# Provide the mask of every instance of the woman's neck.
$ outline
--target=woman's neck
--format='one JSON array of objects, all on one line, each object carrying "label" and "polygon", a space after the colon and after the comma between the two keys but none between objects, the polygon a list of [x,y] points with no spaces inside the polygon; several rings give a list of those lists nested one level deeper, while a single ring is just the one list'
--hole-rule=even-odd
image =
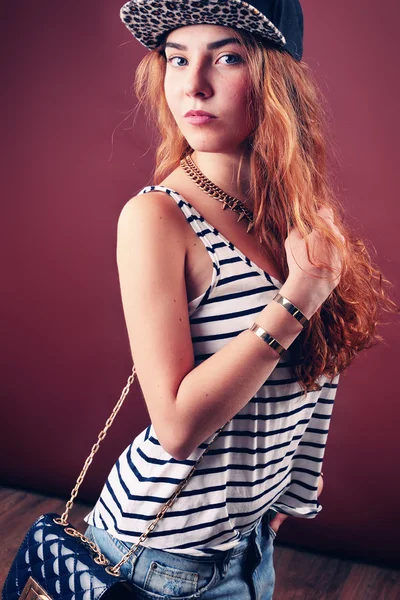
[{"label": "woman's neck", "polygon": [[249,191],[250,181],[250,170],[249,161],[246,156],[242,158],[236,154],[214,153],[210,153],[194,151],[192,158],[202,173],[215,184],[228,194],[239,199],[251,210],[252,204]]}]

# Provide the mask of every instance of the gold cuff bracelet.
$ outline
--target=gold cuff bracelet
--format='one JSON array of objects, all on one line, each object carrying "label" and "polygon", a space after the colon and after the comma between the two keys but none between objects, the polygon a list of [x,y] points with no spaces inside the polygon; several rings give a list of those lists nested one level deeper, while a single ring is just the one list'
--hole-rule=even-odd
[{"label": "gold cuff bracelet", "polygon": [[263,340],[274,350],[281,356],[287,350],[279,342],[256,323],[254,322],[252,326],[248,330],[252,331],[259,337]]},{"label": "gold cuff bracelet", "polygon": [[283,306],[300,324],[304,327],[309,321],[301,311],[292,303],[289,300],[277,293],[273,299],[275,301]]}]

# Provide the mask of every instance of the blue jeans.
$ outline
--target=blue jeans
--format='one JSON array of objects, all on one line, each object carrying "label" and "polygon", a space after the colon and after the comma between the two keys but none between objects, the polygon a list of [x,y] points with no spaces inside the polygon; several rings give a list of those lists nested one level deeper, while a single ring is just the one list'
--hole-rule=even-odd
[{"label": "blue jeans", "polygon": [[[273,544],[276,534],[268,524],[269,516],[267,512],[251,531],[243,536],[238,546],[225,552],[209,556],[189,556],[143,546],[138,547],[128,561],[121,567],[121,574],[132,582],[137,598],[145,600],[191,600],[197,598],[204,600],[272,600],[275,581],[275,573],[273,565]],[[129,549],[129,545],[114,537],[105,530],[89,526],[85,535],[99,546],[102,553],[115,565]]]}]

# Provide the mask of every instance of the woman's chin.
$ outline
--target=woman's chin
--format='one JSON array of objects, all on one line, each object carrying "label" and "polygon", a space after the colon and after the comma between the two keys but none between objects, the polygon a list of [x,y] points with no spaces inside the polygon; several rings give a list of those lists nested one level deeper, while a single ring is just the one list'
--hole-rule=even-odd
[{"label": "woman's chin", "polygon": [[230,143],[226,140],[221,144],[221,139],[217,139],[213,140],[208,137],[204,136],[203,140],[201,136],[190,135],[192,136],[185,136],[186,141],[192,149],[198,152],[211,153],[219,153],[221,154],[237,152],[240,148],[240,144],[236,142],[231,141]]}]

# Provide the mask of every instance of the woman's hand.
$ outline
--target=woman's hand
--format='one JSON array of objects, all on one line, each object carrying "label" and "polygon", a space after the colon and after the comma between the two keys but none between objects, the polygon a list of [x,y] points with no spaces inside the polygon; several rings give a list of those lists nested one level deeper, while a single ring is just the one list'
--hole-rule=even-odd
[{"label": "woman's hand", "polygon": [[[314,262],[326,264],[333,269],[333,274],[328,268],[315,266],[308,260],[306,242],[296,227],[290,231],[285,241],[285,250],[289,271],[289,275],[280,293],[296,305],[309,318],[320,307],[340,281],[342,266],[341,252],[338,248],[328,241],[322,233],[314,229],[307,237],[311,257]],[[332,209],[324,207],[318,211],[318,215],[324,220],[326,225],[337,238],[344,242],[344,238],[335,224]]]},{"label": "woman's hand", "polygon": [[[281,513],[277,513],[275,517],[269,522],[269,526],[272,528],[275,533],[277,533],[282,523],[289,515],[286,515]],[[322,472],[321,474],[318,481],[317,496],[318,497],[321,493],[323,489],[323,477]]]},{"label": "woman's hand", "polygon": [[277,513],[275,517],[269,522],[269,526],[273,529],[273,531],[277,534],[278,531],[282,523],[282,522],[289,516],[281,513]]}]

